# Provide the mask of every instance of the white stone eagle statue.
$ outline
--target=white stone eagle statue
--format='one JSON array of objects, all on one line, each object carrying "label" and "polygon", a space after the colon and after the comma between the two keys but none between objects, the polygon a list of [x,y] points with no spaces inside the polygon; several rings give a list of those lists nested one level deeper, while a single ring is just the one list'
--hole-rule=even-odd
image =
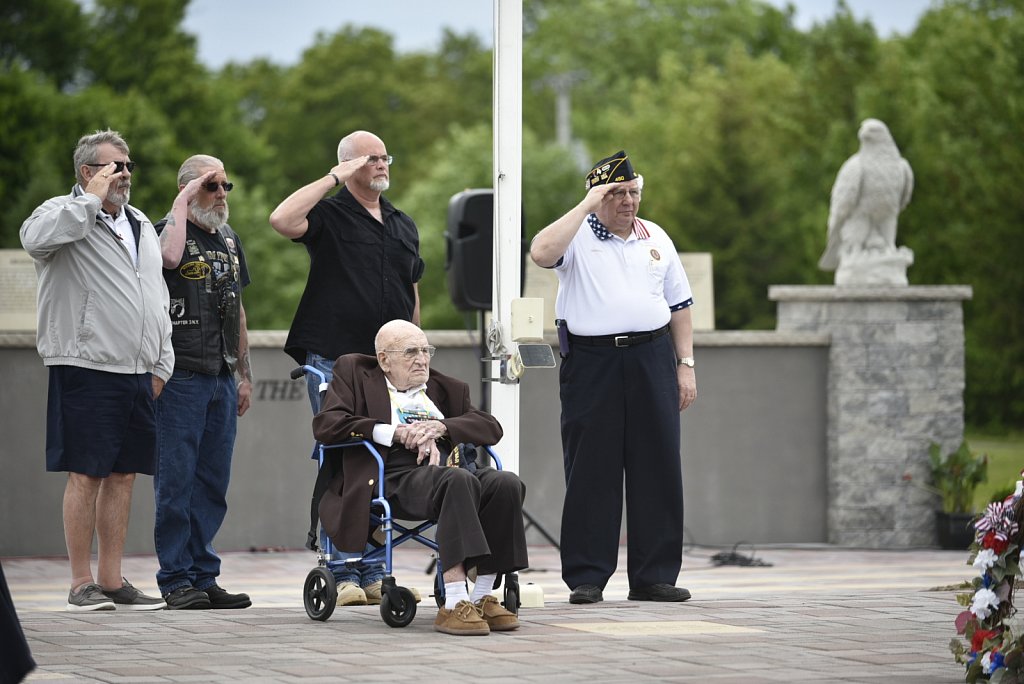
[{"label": "white stone eagle statue", "polygon": [[898,214],[909,204],[913,189],[913,173],[907,161],[902,158],[886,124],[879,120],[870,118],[863,121],[858,133],[861,149],[846,161],[839,170],[831,193],[827,246],[817,265],[824,270],[835,270],[835,285],[907,285],[906,268],[913,263],[913,252],[905,246],[897,248],[895,243]]}]

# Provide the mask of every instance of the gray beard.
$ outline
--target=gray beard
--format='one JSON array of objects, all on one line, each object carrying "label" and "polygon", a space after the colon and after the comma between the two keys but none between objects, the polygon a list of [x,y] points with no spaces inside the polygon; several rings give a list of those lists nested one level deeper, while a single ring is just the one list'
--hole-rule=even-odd
[{"label": "gray beard", "polygon": [[222,211],[214,208],[205,209],[199,206],[196,198],[189,202],[189,209],[193,222],[210,231],[217,231],[227,222],[229,215],[229,210],[226,204]]},{"label": "gray beard", "polygon": [[371,189],[375,192],[381,193],[389,189],[389,179],[372,179],[369,185]]},{"label": "gray beard", "polygon": [[108,190],[106,200],[115,206],[122,207],[128,204],[130,200],[130,185],[123,188],[111,186]]}]

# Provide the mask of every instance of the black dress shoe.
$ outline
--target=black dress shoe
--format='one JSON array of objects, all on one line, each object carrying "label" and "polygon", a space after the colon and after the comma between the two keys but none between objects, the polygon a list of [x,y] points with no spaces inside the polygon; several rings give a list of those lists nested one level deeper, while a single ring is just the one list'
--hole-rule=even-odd
[{"label": "black dress shoe", "polygon": [[243,593],[232,594],[215,584],[208,587],[203,590],[209,597],[212,609],[243,609],[251,606],[251,599],[247,594]]},{"label": "black dress shoe", "polygon": [[603,601],[603,593],[601,589],[595,585],[584,584],[577,587],[570,592],[569,602],[572,604],[589,604]]},{"label": "black dress shoe", "polygon": [[691,594],[687,589],[663,583],[640,588],[631,589],[628,595],[628,600],[641,601],[670,602],[683,602],[691,599]]},{"label": "black dress shoe", "polygon": [[172,610],[201,609],[209,609],[211,606],[211,601],[207,593],[186,585],[175,590],[163,596],[167,609]]}]

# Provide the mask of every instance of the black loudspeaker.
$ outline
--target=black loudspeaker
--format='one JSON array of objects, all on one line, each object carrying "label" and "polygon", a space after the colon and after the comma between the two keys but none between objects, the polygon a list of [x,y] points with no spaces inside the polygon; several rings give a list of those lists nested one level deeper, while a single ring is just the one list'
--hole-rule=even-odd
[{"label": "black loudspeaker", "polygon": [[[458,310],[488,310],[492,309],[493,213],[493,189],[471,189],[453,195],[449,202],[447,217],[447,229],[445,233],[447,282],[451,300]],[[525,274],[525,242],[522,238],[522,230],[526,220],[524,215],[521,226],[520,253],[521,287]]]}]

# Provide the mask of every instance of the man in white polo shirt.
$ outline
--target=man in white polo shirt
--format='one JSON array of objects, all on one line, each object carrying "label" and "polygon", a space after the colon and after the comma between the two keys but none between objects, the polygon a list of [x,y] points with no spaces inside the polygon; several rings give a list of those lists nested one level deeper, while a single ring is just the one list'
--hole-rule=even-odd
[{"label": "man in white polo shirt", "polygon": [[616,568],[625,473],[629,600],[687,601],[691,592],[675,585],[681,565],[683,530],[683,499],[680,457],[679,413],[696,399],[691,319],[692,291],[671,239],[660,226],[637,217],[643,183],[623,150],[597,163],[586,178],[587,195],[577,206],[540,232],[531,244],[531,258],[541,267],[554,268],[559,279],[556,308],[563,361],[560,370],[561,427],[566,485],[560,541],[563,579],[571,590],[570,603],[593,603],[603,600],[603,589]]}]

